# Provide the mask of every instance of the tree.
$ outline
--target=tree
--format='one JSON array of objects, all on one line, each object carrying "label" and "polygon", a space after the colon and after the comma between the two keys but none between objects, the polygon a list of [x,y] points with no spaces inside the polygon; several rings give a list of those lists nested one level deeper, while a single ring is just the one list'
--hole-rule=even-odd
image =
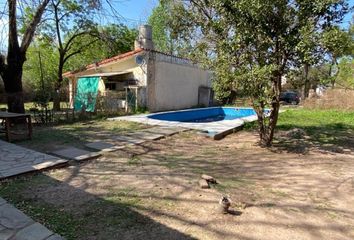
[{"label": "tree", "polygon": [[[87,34],[77,37],[76,41],[73,42],[72,46],[72,50],[81,48],[83,46],[88,46],[90,47],[83,48],[81,52],[73,57],[69,58],[65,64],[64,71],[68,71],[80,68],[94,62],[98,62],[104,59],[109,58],[116,55],[127,52],[132,50],[134,46],[134,42],[138,34],[137,30],[128,28],[127,26],[119,24],[110,24],[106,26],[99,26],[97,30],[98,37]],[[93,38],[95,40],[93,43]]]},{"label": "tree", "polygon": [[351,42],[349,49],[349,53],[352,58],[354,58],[354,16],[353,14],[352,19],[351,24],[350,24],[348,32],[349,36],[350,36]]},{"label": "tree", "polygon": [[288,0],[240,0],[236,1],[228,0],[224,1],[218,0],[190,0],[185,2],[178,1],[178,7],[173,16],[171,26],[175,26],[184,36],[188,35],[194,38],[191,42],[200,53],[197,56],[199,61],[203,62],[214,71],[214,83],[222,85],[227,84],[246,93],[252,100],[258,119],[260,142],[262,146],[271,146],[278,117],[282,77],[303,57],[299,52],[304,29],[314,29],[319,33],[341,20],[348,9],[348,4],[343,0],[298,0],[292,1]]},{"label": "tree", "polygon": [[325,50],[328,55],[329,55],[331,64],[330,73],[331,74],[334,66],[337,70],[332,78],[332,87],[335,87],[336,80],[339,72],[340,72],[340,66],[338,63],[338,59],[346,55],[352,54],[352,50],[353,40],[349,32],[341,29],[337,26],[334,26],[327,29],[323,34],[322,43]]},{"label": "tree", "polygon": [[336,84],[338,84],[338,86],[343,88],[348,89],[354,90],[354,59],[353,59],[349,57],[345,57],[340,60],[338,65],[340,70],[337,75]]},{"label": "tree", "polygon": [[[26,60],[26,52],[34,36],[36,29],[49,2],[49,0],[41,0],[38,5],[33,7],[33,3],[26,6],[26,11],[19,14],[17,10],[18,6],[16,0],[8,0],[8,17],[9,21],[8,46],[7,56],[0,55],[0,75],[3,80],[7,98],[8,110],[11,112],[23,113],[25,111],[24,106],[22,81],[23,65]],[[18,25],[22,23],[22,32],[19,31]],[[27,4],[24,0],[21,4]],[[19,43],[19,39],[21,39],[21,44]]]},{"label": "tree", "polygon": [[156,49],[160,51],[175,55],[181,57],[190,58],[193,53],[193,47],[190,41],[192,37],[185,32],[180,32],[178,27],[182,22],[187,23],[183,20],[189,21],[185,19],[180,16],[179,19],[180,22],[175,21],[174,17],[171,13],[180,11],[180,4],[175,4],[179,1],[165,0],[160,0],[158,5],[154,8],[147,22],[152,26],[153,34],[153,39]]},{"label": "tree", "polygon": [[[123,25],[111,24],[107,26],[101,26],[98,28],[99,38],[94,44],[92,38],[96,39],[96,36],[92,37],[91,35],[87,34],[78,37],[72,44],[72,50],[78,49],[90,43],[92,43],[89,47],[82,49],[82,52],[70,58],[65,62],[64,71],[66,71],[80,68],[90,63],[99,61],[112,56],[132,50],[137,34],[137,30],[129,28]],[[42,97],[46,99],[51,99],[57,83],[58,75],[59,52],[57,49],[57,44],[53,43],[52,39],[46,37],[46,36],[42,34],[36,37],[34,42],[29,48],[27,52],[27,60],[24,65],[23,82],[32,87],[33,91],[38,97]]]},{"label": "tree", "polygon": [[171,2],[172,1],[160,1],[158,6],[155,7],[152,12],[148,20],[148,23],[152,26],[153,34],[153,39],[155,46],[156,49],[163,52],[170,53],[172,54],[174,51],[168,23],[169,22],[168,18],[170,17],[168,7]]},{"label": "tree", "polygon": [[326,63],[321,63],[309,67],[308,71],[307,82],[307,83],[304,80],[304,71],[303,67],[291,69],[287,74],[287,84],[284,86],[293,89],[300,90],[304,88],[305,84],[307,84],[309,89],[314,89],[314,90],[320,85],[327,85],[330,81],[330,77],[328,74],[328,70],[329,72],[330,65]]},{"label": "tree", "polygon": [[54,46],[45,41],[42,41],[37,38],[29,48],[26,55],[27,60],[24,65],[23,78],[23,83],[31,87],[32,91],[35,96],[35,101],[38,100],[44,103],[47,102],[51,99],[52,94],[56,80],[57,74],[58,54]]},{"label": "tree", "polygon": [[134,46],[134,42],[138,35],[138,31],[135,29],[131,29],[124,25],[120,24],[109,24],[111,25],[104,26],[99,28],[99,35],[100,37],[99,41],[95,43],[97,52],[95,53],[102,52],[102,58],[107,58],[123,53],[133,50]]},{"label": "tree", "polygon": [[[62,78],[65,63],[71,58],[80,53],[85,49],[98,40],[97,27],[91,19],[94,12],[101,5],[94,5],[91,1],[73,0],[51,0],[48,10],[50,12],[50,16],[47,22],[42,28],[43,29],[42,33],[48,40],[55,44],[59,55],[58,61],[57,78],[54,90],[53,101],[53,110],[60,110],[60,91],[63,80],[63,76]],[[79,38],[84,35],[88,35],[92,36],[89,42],[81,43]]]},{"label": "tree", "polygon": [[[48,11],[50,11],[50,19],[42,29],[42,34],[54,44],[55,44],[58,52],[58,62],[57,79],[53,96],[53,107],[56,111],[60,109],[60,97],[59,93],[62,86],[63,79],[62,75],[65,68],[66,63],[75,56],[83,53],[88,49],[92,47],[95,43],[100,42],[102,48],[102,42],[104,42],[104,46],[108,47],[110,51],[110,54],[117,54],[115,53],[125,49],[127,44],[122,42],[128,39],[125,38],[119,39],[113,37],[132,35],[128,37],[134,36],[128,28],[121,25],[112,24],[99,29],[98,25],[94,21],[95,16],[103,12],[102,1],[65,0],[51,0]],[[105,2],[111,7],[109,0]],[[130,49],[133,44],[131,44]]]},{"label": "tree", "polygon": [[[316,44],[320,41],[320,34],[316,30],[316,24],[312,23],[308,24],[301,29],[300,29],[302,37],[297,45],[296,50],[299,57],[298,58],[299,64],[302,65],[303,72],[302,77],[304,82],[303,87],[303,97],[306,98],[309,96],[309,91],[311,87],[311,82],[309,78],[309,73],[311,66],[319,62],[321,53],[320,45]],[[313,21],[311,18],[307,21]]]}]

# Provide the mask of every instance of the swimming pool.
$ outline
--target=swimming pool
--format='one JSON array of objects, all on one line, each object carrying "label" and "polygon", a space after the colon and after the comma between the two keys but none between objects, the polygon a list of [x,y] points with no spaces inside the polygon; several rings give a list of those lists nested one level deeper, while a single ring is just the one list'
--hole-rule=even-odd
[{"label": "swimming pool", "polygon": [[242,127],[245,122],[257,121],[257,116],[254,110],[251,108],[223,107],[210,107],[208,108],[189,109],[183,110],[173,111],[157,113],[136,115],[111,118],[108,120],[117,121],[131,121],[151,125],[155,125],[169,127],[175,127],[198,130],[210,137],[214,139],[220,139],[229,134],[236,131]]},{"label": "swimming pool", "polygon": [[255,111],[251,108],[245,108],[223,107],[213,107],[215,108],[193,109],[162,113],[152,114],[147,117],[156,120],[171,121],[188,122],[197,123],[202,123],[219,121],[228,120],[232,120],[251,116],[256,115]]}]

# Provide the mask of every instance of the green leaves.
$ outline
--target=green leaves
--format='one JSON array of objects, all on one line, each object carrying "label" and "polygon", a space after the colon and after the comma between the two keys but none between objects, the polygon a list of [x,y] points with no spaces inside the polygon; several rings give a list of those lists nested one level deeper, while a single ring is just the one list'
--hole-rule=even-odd
[{"label": "green leaves", "polygon": [[354,90],[354,60],[350,58],[346,57],[347,58],[342,58],[340,62],[339,63],[339,68],[340,70],[337,77],[337,84],[341,86],[340,87]]},{"label": "green leaves", "polygon": [[153,30],[153,39],[155,46],[156,49],[163,52],[170,52],[173,48],[172,43],[171,45],[172,41],[170,34],[168,23],[168,19],[169,15],[168,12],[167,3],[160,3],[158,6],[153,9],[152,13],[149,18],[148,22],[152,26]]},{"label": "green leaves", "polygon": [[[153,39],[156,49],[160,51],[176,55],[183,57],[192,57],[193,53],[192,51],[192,47],[189,41],[191,37],[189,29],[183,26],[188,26],[193,27],[195,18],[193,14],[191,14],[185,9],[183,5],[180,1],[164,0],[160,0],[159,5],[153,9],[151,16],[149,18],[148,23],[152,26],[153,30]],[[178,14],[178,19],[174,16]]]},{"label": "green leaves", "polygon": [[321,56],[322,55],[320,46],[318,44],[320,40],[320,33],[316,31],[315,26],[316,26],[313,21],[314,20],[308,20],[308,22],[303,26],[299,29],[301,38],[300,40],[295,47],[295,52],[296,52],[298,56],[298,60],[301,64],[305,63],[311,65],[315,64],[320,60]]},{"label": "green leaves", "polygon": [[[172,13],[172,25],[173,32],[180,32],[182,36],[190,36],[189,41],[195,48],[193,55],[214,71],[214,88],[217,97],[225,103],[233,91],[251,98],[258,114],[262,141],[266,140],[266,145],[270,144],[277,120],[282,77],[288,73],[290,68],[304,63],[311,64],[318,62],[323,52],[320,39],[323,31],[339,21],[348,10],[348,4],[343,0],[240,0],[236,1],[228,0],[192,0],[182,4],[178,4],[179,10]],[[272,108],[269,121],[264,119],[263,113],[266,106]]]},{"label": "green leaves", "polygon": [[327,52],[328,53],[332,55],[336,58],[338,58],[344,55],[350,55],[351,53],[352,48],[353,44],[353,40],[349,33],[341,29],[337,26],[332,26],[334,27],[329,28],[323,33],[322,42],[324,48]]}]

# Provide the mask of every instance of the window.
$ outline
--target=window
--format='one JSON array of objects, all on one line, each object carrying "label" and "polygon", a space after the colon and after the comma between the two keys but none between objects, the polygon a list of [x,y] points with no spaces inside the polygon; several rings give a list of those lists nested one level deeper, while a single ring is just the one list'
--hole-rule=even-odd
[{"label": "window", "polygon": [[112,83],[108,82],[104,84],[106,85],[105,86],[106,90],[116,90],[116,83]]}]

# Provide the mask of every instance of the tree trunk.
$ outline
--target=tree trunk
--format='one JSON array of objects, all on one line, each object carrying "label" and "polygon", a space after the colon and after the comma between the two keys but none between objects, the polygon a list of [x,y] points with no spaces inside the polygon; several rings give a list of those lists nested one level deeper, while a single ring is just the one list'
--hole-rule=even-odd
[{"label": "tree trunk", "polygon": [[26,52],[33,38],[36,28],[40,21],[43,13],[49,1],[50,0],[44,0],[39,4],[37,9],[32,16],[32,20],[23,26],[26,27],[20,37],[22,41],[21,46],[19,45],[19,41],[17,25],[17,0],[8,0],[8,42],[7,63],[4,62],[5,57],[1,55],[0,64],[0,73],[3,80],[7,98],[8,109],[10,112],[23,113],[25,112],[24,104],[22,80],[23,66],[26,59]]},{"label": "tree trunk", "polygon": [[63,68],[64,64],[63,57],[60,57],[59,62],[58,70],[57,75],[57,81],[55,85],[55,90],[53,96],[53,110],[58,111],[60,111],[61,108],[60,103],[60,92],[63,79],[62,75],[63,73]]},{"label": "tree trunk", "polygon": [[254,107],[254,108],[256,111],[258,119],[258,124],[259,128],[258,132],[259,132],[260,141],[259,142],[261,147],[267,147],[271,146],[273,138],[273,136],[274,128],[273,131],[271,127],[268,123],[267,125],[267,116],[265,116],[264,109],[265,111],[264,107]]},{"label": "tree trunk", "polygon": [[332,87],[334,90],[335,86],[335,85],[337,78],[339,74],[340,68],[338,62],[336,58],[333,58],[332,66],[333,64],[333,66],[335,65],[337,69],[335,74],[332,78],[331,85],[332,83]]},{"label": "tree trunk", "polygon": [[25,112],[24,104],[23,91],[22,81],[22,77],[24,58],[23,54],[18,52],[8,57],[8,64],[6,68],[3,72],[3,80],[7,98],[8,112],[23,113]]},{"label": "tree trunk", "polygon": [[309,65],[310,64],[306,63],[304,65],[304,99],[308,98],[309,97],[309,93],[311,85],[309,80],[308,77],[309,69]]},{"label": "tree trunk", "polygon": [[7,95],[7,102],[8,110],[9,112],[18,113],[25,113],[23,91],[19,91],[17,92],[10,93],[9,91],[6,95]]},{"label": "tree trunk", "polygon": [[[270,108],[270,112],[269,112],[266,117],[265,110],[265,104],[263,103],[259,104],[261,105],[254,106],[254,108],[257,114],[258,119],[259,131],[260,141],[260,145],[263,147],[271,147],[274,136],[274,133],[278,119],[279,113],[280,104],[281,80],[282,75],[280,75],[276,77],[275,78],[272,83],[273,97]],[[267,118],[269,119],[267,125]]]},{"label": "tree trunk", "polygon": [[60,90],[57,88],[55,88],[55,90],[53,94],[53,110],[55,111],[59,111],[61,110],[60,101]]}]

